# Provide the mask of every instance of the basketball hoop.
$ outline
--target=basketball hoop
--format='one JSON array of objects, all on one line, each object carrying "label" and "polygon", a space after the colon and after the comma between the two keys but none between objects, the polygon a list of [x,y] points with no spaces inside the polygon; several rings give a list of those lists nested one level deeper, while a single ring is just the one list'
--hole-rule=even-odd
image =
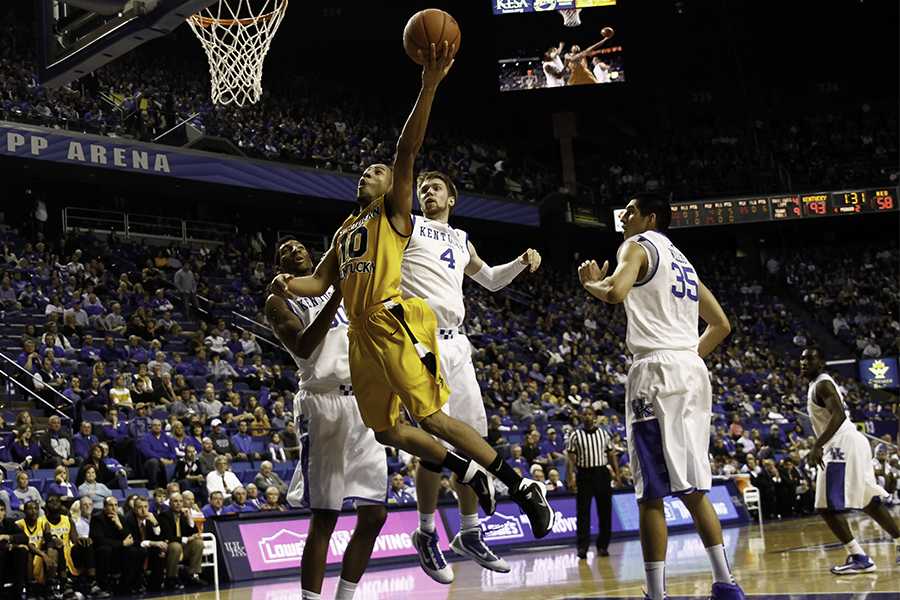
[{"label": "basketball hoop", "polygon": [[233,103],[238,106],[255,103],[261,98],[263,62],[287,8],[288,0],[219,0],[215,13],[208,8],[188,18],[188,22],[207,54],[212,82],[211,91],[213,103],[224,105]]},{"label": "basketball hoop", "polygon": [[562,17],[564,26],[569,27],[576,27],[581,25],[580,13],[582,9],[576,9],[568,8],[558,10]]}]

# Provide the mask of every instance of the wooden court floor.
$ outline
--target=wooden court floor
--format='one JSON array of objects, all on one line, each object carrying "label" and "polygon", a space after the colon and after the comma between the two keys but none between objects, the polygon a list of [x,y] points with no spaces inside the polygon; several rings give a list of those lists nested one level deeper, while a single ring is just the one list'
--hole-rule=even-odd
[{"label": "wooden court floor", "polygon": [[[417,563],[388,569],[372,570],[364,575],[354,600],[472,600],[508,598],[514,600],[585,598],[642,598],[643,572],[639,543],[636,539],[612,543],[609,557],[596,557],[590,552],[587,561],[578,561],[574,546],[504,554],[513,569],[507,574],[492,573],[469,561],[454,561],[455,582],[446,586],[435,583],[421,572]],[[851,523],[858,540],[876,563],[878,570],[872,574],[838,577],[829,574],[830,566],[845,559],[845,552],[818,517],[811,517],[764,525],[762,529],[756,525],[725,530],[725,542],[729,558],[740,583],[747,593],[756,597],[802,598],[856,600],[900,600],[900,566],[895,565],[893,542],[871,521],[863,517],[851,517]],[[669,595],[677,597],[708,597],[711,582],[706,554],[698,537],[692,532],[670,536],[667,571]],[[300,600],[299,578],[259,581],[249,585],[188,595],[195,600]],[[333,599],[337,577],[328,577],[322,599]],[[900,510],[894,508],[894,515],[900,519]]]}]

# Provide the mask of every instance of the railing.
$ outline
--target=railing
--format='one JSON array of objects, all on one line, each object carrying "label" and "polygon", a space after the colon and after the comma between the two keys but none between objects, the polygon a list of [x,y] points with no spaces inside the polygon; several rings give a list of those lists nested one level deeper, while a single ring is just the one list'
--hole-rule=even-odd
[{"label": "railing", "polygon": [[106,234],[113,232],[125,238],[145,238],[172,241],[179,241],[183,243],[196,242],[220,244],[237,234],[237,227],[233,224],[199,221],[189,221],[170,217],[136,214],[122,212],[75,207],[65,207],[63,211],[63,226],[66,231],[78,230]]},{"label": "railing", "polygon": [[[59,398],[64,404],[72,409],[72,415],[68,415],[42,397],[34,391],[30,389],[15,376],[15,372],[21,372],[26,380],[33,380],[34,375],[20,365],[13,359],[0,351],[0,376],[6,379],[7,383],[17,388],[27,397],[46,406],[52,412],[63,418],[75,420],[76,416],[75,413],[77,408],[73,401],[58,391],[48,385],[44,388],[49,390]],[[7,371],[7,367],[13,367],[12,373]]]}]

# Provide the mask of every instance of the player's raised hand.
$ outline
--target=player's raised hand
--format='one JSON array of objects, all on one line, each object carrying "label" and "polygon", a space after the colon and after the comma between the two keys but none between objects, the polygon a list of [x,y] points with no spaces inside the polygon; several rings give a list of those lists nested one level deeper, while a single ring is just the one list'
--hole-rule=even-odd
[{"label": "player's raised hand", "polygon": [[519,257],[519,261],[528,266],[531,273],[535,272],[540,266],[542,259],[538,251],[533,249],[529,248]]},{"label": "player's raised hand", "polygon": [[[444,40],[441,44],[430,43],[430,55],[423,65],[422,78],[423,86],[437,86],[447,74],[455,61],[455,45],[450,45],[448,41]],[[420,60],[423,58],[421,50],[417,50]]]},{"label": "player's raised hand", "polygon": [[604,261],[603,265],[601,268],[594,259],[593,260],[582,262],[578,270],[579,278],[583,286],[601,281],[605,277],[609,267],[609,261]]}]

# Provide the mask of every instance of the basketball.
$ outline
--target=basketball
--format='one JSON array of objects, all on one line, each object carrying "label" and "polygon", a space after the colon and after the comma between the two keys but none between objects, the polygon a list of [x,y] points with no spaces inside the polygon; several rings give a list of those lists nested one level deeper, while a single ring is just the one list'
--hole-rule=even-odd
[{"label": "basketball", "polygon": [[611,38],[614,34],[614,29],[610,27],[604,27],[601,31],[602,36],[605,38]]},{"label": "basketball", "polygon": [[[451,51],[454,57],[460,46],[461,36],[459,27],[455,19],[444,11],[437,9],[425,9],[414,14],[406,24],[403,37],[404,48],[409,57],[418,64],[423,64],[428,59],[430,52],[430,44],[434,43],[439,53],[442,42],[447,41],[450,46],[456,46]],[[422,52],[421,59],[417,54],[417,50]]]}]

